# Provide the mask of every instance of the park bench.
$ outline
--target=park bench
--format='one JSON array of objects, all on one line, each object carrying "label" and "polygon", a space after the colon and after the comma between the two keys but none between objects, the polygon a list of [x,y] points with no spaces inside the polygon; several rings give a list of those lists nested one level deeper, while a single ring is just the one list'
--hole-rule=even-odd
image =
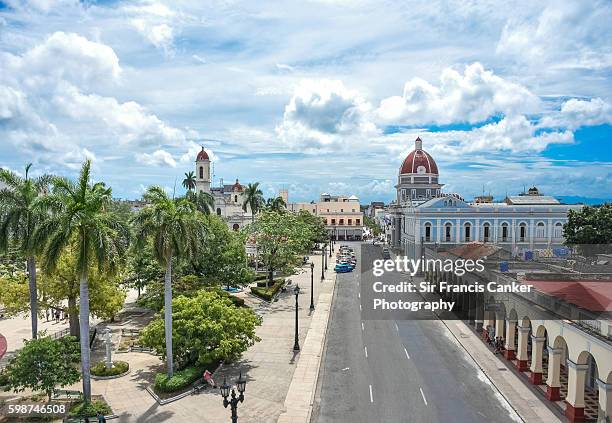
[{"label": "park bench", "polygon": [[149,347],[146,347],[138,345],[133,345],[135,346],[131,346],[130,350],[133,352],[153,352],[153,349]]},{"label": "park bench", "polygon": [[82,392],[74,390],[54,389],[53,392],[53,398],[66,397],[70,399],[75,398],[79,398],[82,396]]},{"label": "park bench", "polygon": [[194,394],[198,393],[203,390],[207,390],[210,386],[210,385],[202,383],[196,384],[198,385],[193,386],[193,394]]}]

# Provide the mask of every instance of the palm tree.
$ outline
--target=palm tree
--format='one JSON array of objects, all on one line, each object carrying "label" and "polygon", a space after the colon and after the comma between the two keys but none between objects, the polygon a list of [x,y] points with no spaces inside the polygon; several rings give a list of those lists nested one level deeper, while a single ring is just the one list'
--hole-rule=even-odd
[{"label": "palm tree", "polygon": [[89,307],[89,293],[88,278],[90,266],[96,265],[98,270],[113,274],[117,271],[125,256],[129,240],[129,228],[117,213],[110,211],[113,191],[102,182],[92,183],[90,179],[91,161],[85,160],[76,183],[65,178],[53,177],[53,192],[45,200],[54,212],[51,218],[41,225],[34,239],[46,239],[44,264],[48,272],[54,271],[62,255],[70,248],[75,248],[77,273],[79,277],[79,307],[81,360],[83,383],[83,395],[86,402],[91,402],[90,370]]},{"label": "palm tree", "polygon": [[282,212],[286,209],[286,204],[283,198],[279,196],[274,198],[270,198],[267,200],[266,207],[271,210],[277,212]]},{"label": "palm tree", "polygon": [[214,208],[214,198],[210,193],[206,192],[199,192],[187,191],[186,199],[193,203],[198,211],[204,214],[210,214]]},{"label": "palm tree", "polygon": [[195,173],[192,171],[188,172],[190,173],[185,173],[185,178],[182,182],[182,186],[188,190],[189,191],[191,191],[195,190],[196,186],[196,182]]},{"label": "palm tree", "polygon": [[39,250],[39,244],[34,242],[34,233],[41,224],[47,217],[40,201],[47,192],[50,176],[45,175],[34,179],[30,178],[29,173],[32,163],[25,167],[25,175],[24,179],[7,169],[0,169],[0,181],[6,185],[0,192],[0,251],[7,251],[11,244],[16,244],[19,252],[26,257],[26,265],[29,281],[30,306],[32,339],[36,339],[37,335],[38,301],[37,296],[36,254]]},{"label": "palm tree", "polygon": [[197,212],[195,204],[184,198],[172,199],[161,187],[151,186],[143,196],[148,203],[140,212],[133,221],[136,228],[137,241],[142,248],[144,242],[151,242],[155,256],[160,265],[165,268],[164,303],[165,334],[166,346],[167,373],[170,378],[173,374],[172,325],[172,261],[182,259],[194,257],[205,239],[205,228]]},{"label": "palm tree", "polygon": [[254,183],[249,183],[244,192],[244,202],[242,207],[245,212],[247,211],[247,207],[251,209],[252,219],[253,224],[254,222],[256,213],[260,210],[264,203],[263,193],[259,187],[259,182]]}]

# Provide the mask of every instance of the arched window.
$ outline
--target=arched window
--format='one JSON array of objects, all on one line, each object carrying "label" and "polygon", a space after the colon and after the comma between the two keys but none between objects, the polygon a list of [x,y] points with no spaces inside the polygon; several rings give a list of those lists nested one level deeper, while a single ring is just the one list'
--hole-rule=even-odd
[{"label": "arched window", "polygon": [[446,223],[445,226],[445,241],[448,242],[452,241],[452,224],[450,223]]},{"label": "arched window", "polygon": [[471,240],[471,225],[470,223],[466,223],[464,226],[464,239],[466,242],[470,242]]},{"label": "arched window", "polygon": [[221,208],[217,208],[216,211],[217,215],[220,216],[221,216]]},{"label": "arched window", "polygon": [[508,224],[504,222],[501,227],[501,233],[502,241],[504,242],[508,240]]},{"label": "arched window", "polygon": [[234,197],[234,200],[237,204],[238,200],[238,196],[236,194]]},{"label": "arched window", "polygon": [[431,241],[432,232],[431,229],[431,223],[427,222],[424,227],[425,231],[425,241]]},{"label": "arched window", "polygon": [[545,238],[545,224],[542,222],[538,222],[536,228],[536,238]]},{"label": "arched window", "polygon": [[483,240],[484,242],[488,242],[490,239],[490,225],[488,222],[483,224]]},{"label": "arched window", "polygon": [[554,227],[554,237],[557,238],[562,238],[563,236],[563,225],[561,222],[557,222]]},{"label": "arched window", "polygon": [[519,226],[519,240],[520,242],[524,242],[526,237],[526,233],[527,227],[525,223],[521,223]]},{"label": "arched window", "polygon": [[237,224],[233,224],[232,228],[234,231],[238,231],[239,229],[239,225]]},{"label": "arched window", "polygon": [[199,169],[199,178],[202,179],[204,178],[204,171],[203,166],[200,166]]}]

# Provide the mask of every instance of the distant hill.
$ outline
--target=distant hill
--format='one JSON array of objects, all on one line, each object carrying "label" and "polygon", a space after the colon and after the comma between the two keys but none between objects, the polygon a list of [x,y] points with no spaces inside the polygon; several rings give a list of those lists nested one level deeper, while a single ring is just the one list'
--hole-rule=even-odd
[{"label": "distant hill", "polygon": [[612,203],[612,199],[582,197],[580,196],[555,196],[558,200],[562,202],[562,203],[571,204],[581,203],[587,205],[598,205],[606,203]]}]

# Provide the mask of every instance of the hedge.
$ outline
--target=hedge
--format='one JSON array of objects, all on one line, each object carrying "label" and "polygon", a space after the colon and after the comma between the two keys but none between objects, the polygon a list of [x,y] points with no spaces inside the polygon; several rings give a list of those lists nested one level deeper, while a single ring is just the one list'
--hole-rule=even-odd
[{"label": "hedge", "polygon": [[99,411],[102,415],[108,415],[112,414],[112,410],[108,404],[102,400],[94,400],[90,403],[85,404],[82,400],[76,403],[69,410],[69,416],[91,417],[95,417]]},{"label": "hedge", "polygon": [[91,367],[91,373],[95,376],[99,376],[103,377],[110,376],[114,376],[125,373],[129,370],[129,363],[122,361],[112,361],[112,367],[109,369],[106,368],[105,362],[99,362]]},{"label": "hedge", "polygon": [[175,371],[172,377],[169,379],[166,373],[158,373],[155,377],[154,389],[156,392],[167,393],[175,392],[186,388],[202,377],[205,370],[209,370],[211,373],[215,370],[219,363],[218,361],[199,366],[191,366],[179,371]]},{"label": "hedge", "polygon": [[255,295],[267,301],[271,301],[275,294],[280,290],[284,283],[284,278],[280,278],[275,280],[272,286],[266,287],[251,287],[251,292]]}]

